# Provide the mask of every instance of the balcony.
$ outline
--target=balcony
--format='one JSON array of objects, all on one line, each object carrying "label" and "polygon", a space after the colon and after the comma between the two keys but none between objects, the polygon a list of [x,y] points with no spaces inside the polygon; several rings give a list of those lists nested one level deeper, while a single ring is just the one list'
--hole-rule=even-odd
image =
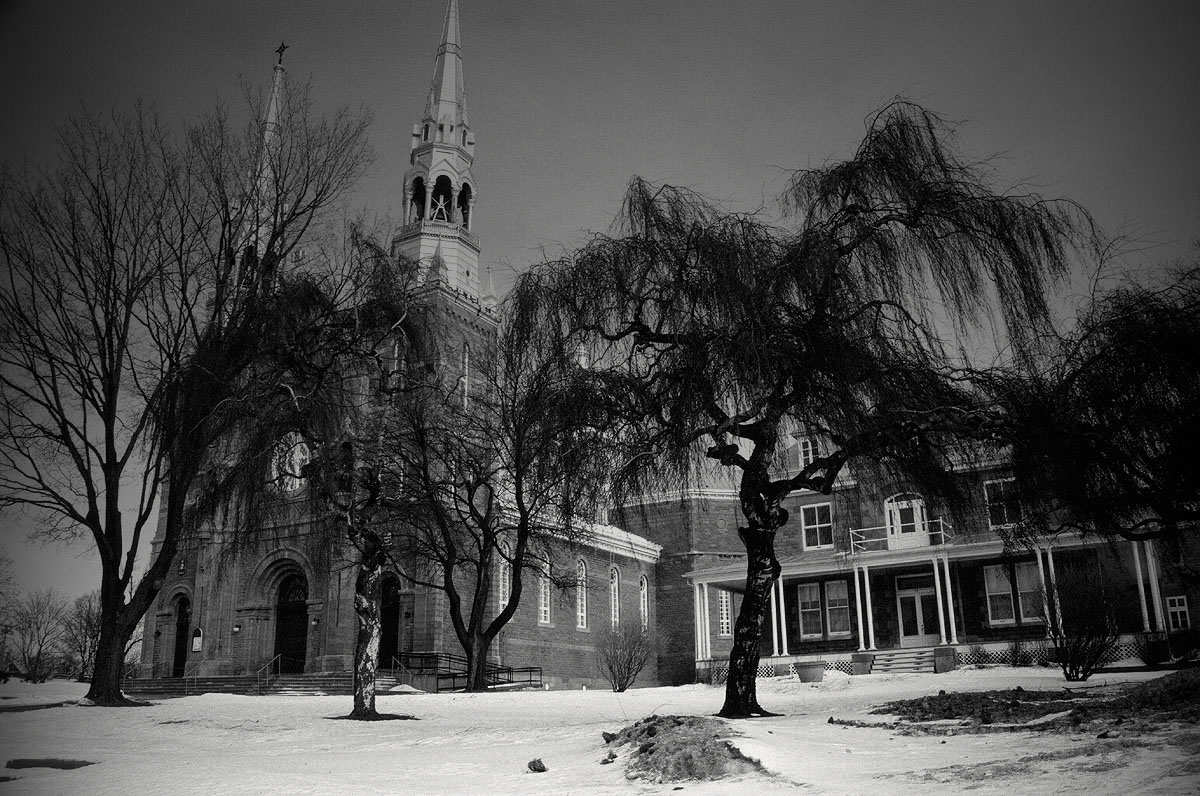
[{"label": "balcony", "polygon": [[397,230],[394,239],[394,243],[422,234],[447,235],[455,235],[477,250],[479,246],[478,238],[475,234],[467,230],[457,222],[451,222],[435,220],[419,220],[402,226]]},{"label": "balcony", "polygon": [[953,527],[941,518],[916,522],[849,530],[851,549],[852,554],[931,547],[947,544],[953,537]]}]

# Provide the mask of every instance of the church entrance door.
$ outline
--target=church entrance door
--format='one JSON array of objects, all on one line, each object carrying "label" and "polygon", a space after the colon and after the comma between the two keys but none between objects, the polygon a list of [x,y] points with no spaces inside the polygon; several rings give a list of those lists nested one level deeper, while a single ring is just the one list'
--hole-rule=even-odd
[{"label": "church entrance door", "polygon": [[307,608],[307,584],[303,574],[295,573],[287,576],[280,585],[276,613],[275,654],[280,656],[279,669],[280,674],[304,672],[307,653],[308,613]]},{"label": "church entrance door", "polygon": [[190,600],[184,596],[180,596],[177,600],[174,644],[172,666],[172,677],[184,677],[187,662],[190,621]]},{"label": "church entrance door", "polygon": [[381,634],[378,659],[379,668],[392,669],[395,665],[393,659],[399,655],[400,621],[401,613],[399,583],[395,577],[386,577],[382,583],[381,608]]}]

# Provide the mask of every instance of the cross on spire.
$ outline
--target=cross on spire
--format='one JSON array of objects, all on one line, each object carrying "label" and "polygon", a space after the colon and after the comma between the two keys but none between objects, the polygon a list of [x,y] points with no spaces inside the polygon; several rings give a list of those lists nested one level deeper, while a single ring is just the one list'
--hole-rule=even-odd
[{"label": "cross on spire", "polygon": [[288,47],[285,42],[281,41],[280,46],[274,51],[278,53],[278,64],[281,65],[284,52]]}]

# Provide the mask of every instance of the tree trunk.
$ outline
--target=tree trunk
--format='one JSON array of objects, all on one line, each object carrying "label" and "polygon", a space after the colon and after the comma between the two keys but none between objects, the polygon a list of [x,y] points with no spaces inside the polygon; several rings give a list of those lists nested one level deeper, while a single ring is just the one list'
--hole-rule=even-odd
[{"label": "tree trunk", "polygon": [[480,635],[476,635],[471,641],[470,648],[465,650],[467,654],[467,690],[474,692],[487,691],[489,684],[487,675],[488,671],[488,663],[487,659],[490,643]]},{"label": "tree trunk", "polygon": [[[96,650],[94,667],[89,689],[85,698],[98,706],[124,706],[140,704],[124,696],[121,689],[121,682],[124,672],[126,648],[136,622],[128,624],[120,622],[117,609],[104,613],[99,642]],[[127,607],[118,611],[122,615],[131,612]]]},{"label": "tree trunk", "polygon": [[381,546],[372,539],[362,541],[366,548],[360,551],[360,563],[356,580],[354,604],[357,621],[357,633],[355,651],[352,718],[374,718],[378,716],[376,709],[376,679],[382,623],[381,618],[380,600],[384,558]]},{"label": "tree trunk", "polygon": [[730,654],[725,701],[718,715],[727,718],[744,718],[755,715],[773,715],[759,705],[756,692],[756,681],[763,624],[769,608],[771,589],[780,572],[780,566],[774,554],[775,531],[753,526],[739,529],[739,533],[747,552],[747,571],[746,588],[734,629],[733,647]]}]

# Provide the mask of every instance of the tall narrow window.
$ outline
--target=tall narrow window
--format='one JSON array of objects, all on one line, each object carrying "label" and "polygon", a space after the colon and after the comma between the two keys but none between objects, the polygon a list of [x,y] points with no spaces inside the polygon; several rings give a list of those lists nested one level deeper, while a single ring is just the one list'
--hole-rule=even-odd
[{"label": "tall narrow window", "polygon": [[1042,600],[1042,583],[1036,562],[1023,562],[1015,565],[1016,587],[1020,616],[1023,621],[1036,621],[1044,618],[1044,608]]},{"label": "tall narrow window", "polygon": [[644,575],[640,577],[639,586],[639,592],[640,624],[643,632],[647,631],[649,624],[649,588],[648,579]]},{"label": "tall narrow window", "polygon": [[1167,604],[1170,630],[1174,631],[1190,629],[1190,618],[1187,599],[1187,595],[1167,596]]},{"label": "tall narrow window", "polygon": [[804,506],[801,513],[801,519],[804,547],[807,549],[833,546],[833,529],[830,503],[814,505]]},{"label": "tall narrow window", "polygon": [[798,586],[799,608],[801,637],[807,639],[820,638],[822,634],[820,591],[820,585],[816,583],[803,583]]},{"label": "tall narrow window", "polygon": [[1015,616],[1011,587],[1005,565],[984,567],[984,580],[987,597],[988,613],[989,624],[1014,624]]},{"label": "tall narrow window", "polygon": [[576,602],[577,624],[578,629],[587,629],[587,567],[586,563],[583,559],[579,559],[577,563],[576,592]]},{"label": "tall narrow window", "polygon": [[797,455],[797,469],[802,469],[810,464],[815,460],[816,454],[816,447],[812,438],[806,437],[802,437],[797,440],[797,445],[796,449]]},{"label": "tall narrow window", "polygon": [[1000,528],[1009,527],[1019,522],[1021,518],[1020,505],[1015,486],[1015,479],[1003,479],[1005,480],[987,481],[984,486],[990,528]]},{"label": "tall narrow window", "polygon": [[718,635],[722,637],[728,637],[732,635],[732,618],[731,593],[724,590],[718,590]]},{"label": "tall narrow window", "polygon": [[619,570],[615,566],[610,568],[610,613],[611,625],[615,628],[619,626],[620,620],[620,591]]},{"label": "tall narrow window", "polygon": [[511,595],[512,571],[512,565],[509,559],[510,554],[508,545],[502,542],[499,547],[500,560],[499,564],[498,603],[501,610],[507,606]]},{"label": "tall narrow window", "polygon": [[850,635],[850,617],[848,593],[848,587],[846,581],[828,581],[825,586],[826,606],[826,616],[828,632],[831,635]]},{"label": "tall narrow window", "polygon": [[548,571],[543,571],[540,575],[538,581],[539,590],[538,619],[539,624],[548,625],[551,623],[551,584]]},{"label": "tall narrow window", "polygon": [[462,372],[462,379],[461,383],[462,389],[462,405],[464,409],[468,407],[469,403],[470,387],[470,350],[468,345],[464,344],[462,350],[461,362]]}]

